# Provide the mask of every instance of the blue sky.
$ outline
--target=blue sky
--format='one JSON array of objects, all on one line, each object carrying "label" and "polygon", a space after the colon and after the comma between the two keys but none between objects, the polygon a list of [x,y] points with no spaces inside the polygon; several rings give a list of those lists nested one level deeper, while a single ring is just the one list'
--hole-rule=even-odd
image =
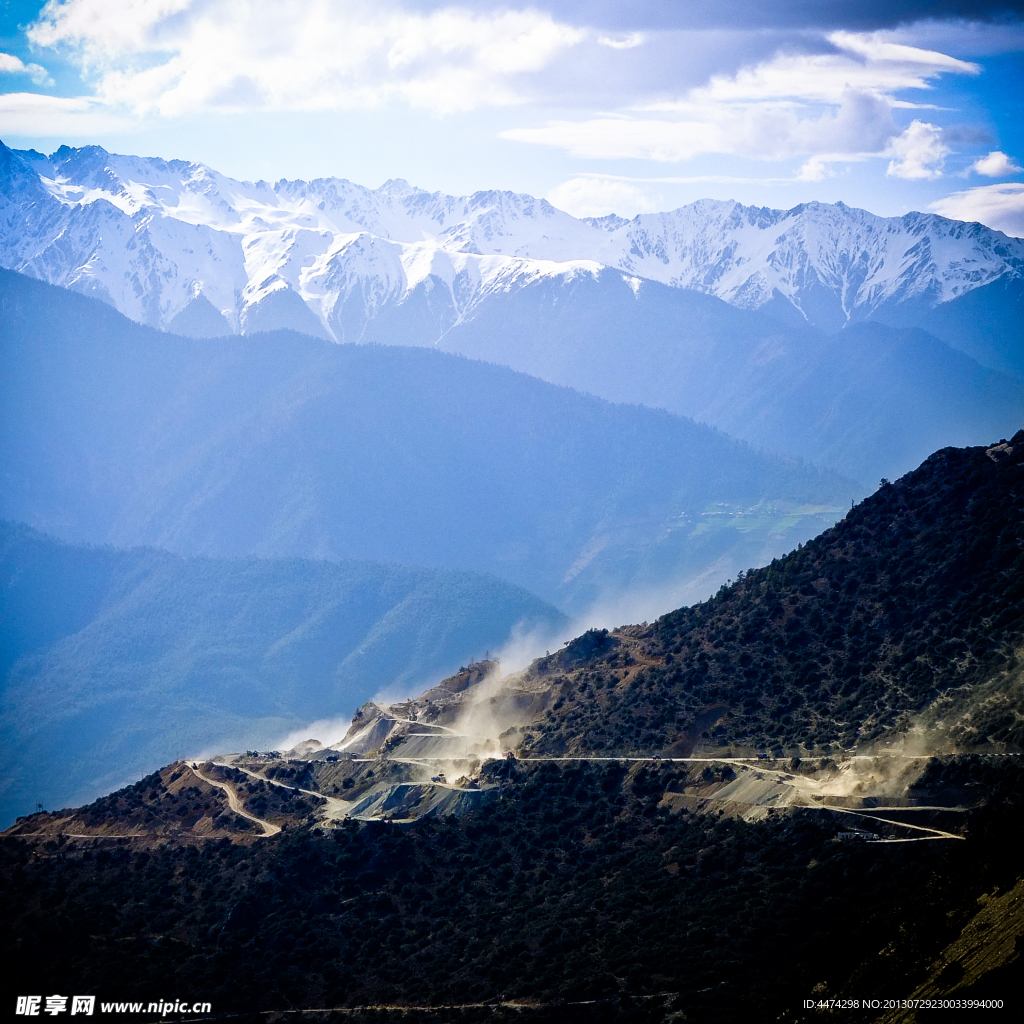
[{"label": "blue sky", "polygon": [[398,176],[426,188],[457,194],[497,187],[539,195],[579,216],[664,210],[705,196],[783,208],[813,199],[844,202],[885,214],[930,209],[1024,235],[1024,17],[1021,3],[779,0],[774,3],[655,0],[450,5],[419,0],[102,0],[0,0],[0,137],[10,146],[50,152],[61,144],[99,144],[113,151],[200,160],[233,177],[270,180],[335,175],[373,186]]}]

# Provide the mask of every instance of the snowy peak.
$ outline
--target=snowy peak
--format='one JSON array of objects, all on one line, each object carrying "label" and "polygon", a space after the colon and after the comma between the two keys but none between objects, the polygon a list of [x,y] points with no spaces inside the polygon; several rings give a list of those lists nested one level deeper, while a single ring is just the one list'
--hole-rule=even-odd
[{"label": "snowy peak", "polygon": [[865,316],[886,302],[923,298],[940,303],[1005,276],[1024,276],[1024,242],[980,226],[917,213],[898,218],[883,218],[839,204],[810,203],[782,211],[704,200],[665,214],[643,215],[613,232],[631,243],[617,266],[668,284],[708,292],[740,307],[757,308],[781,296],[812,320],[819,319],[805,308],[805,297],[819,298],[823,290],[833,298],[837,326],[851,318]]},{"label": "snowy peak", "polygon": [[[919,213],[887,219],[841,204],[807,203],[785,211],[705,199],[666,213],[579,220],[530,195],[488,190],[459,198],[418,188],[393,178],[374,191],[341,178],[270,182],[237,182],[199,163],[109,154],[100,147],[62,148],[49,155],[0,149],[0,241],[3,266],[103,298],[134,319],[165,328],[200,296],[213,308],[201,321],[246,331],[252,324],[283,321],[339,340],[361,336],[357,323],[428,292],[431,309],[446,308],[437,330],[466,316],[495,290],[507,291],[547,278],[565,279],[609,267],[635,278],[703,292],[744,308],[771,306],[830,329],[867,316],[884,304],[918,301],[936,305],[1002,278],[1024,277],[1024,242],[983,227]],[[271,300],[282,311],[285,292],[290,313],[266,320],[254,311]]]}]

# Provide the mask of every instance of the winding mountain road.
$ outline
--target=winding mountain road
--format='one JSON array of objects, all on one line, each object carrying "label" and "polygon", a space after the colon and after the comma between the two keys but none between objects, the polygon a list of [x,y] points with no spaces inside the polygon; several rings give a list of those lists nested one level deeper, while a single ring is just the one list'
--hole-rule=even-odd
[{"label": "winding mountain road", "polygon": [[[802,793],[805,799],[810,795],[822,799],[822,794],[816,793],[819,783],[785,770],[766,766],[760,761],[751,762],[751,758],[721,757],[669,757],[633,755],[629,756],[548,756],[535,756],[517,759],[522,763],[546,761],[563,762],[591,761],[677,763],[717,763],[733,765],[743,770],[772,778],[779,784],[791,787]],[[943,839],[964,840],[963,836],[936,828],[880,817],[865,810],[854,810],[826,804],[808,802],[788,805],[812,810],[851,814],[892,826],[904,827],[923,834],[918,836],[875,840],[879,842],[912,842]],[[430,757],[410,758],[390,757],[395,762],[425,765],[432,763],[465,760],[457,757]],[[911,811],[916,809],[912,807],[878,807],[871,810],[888,810]],[[929,807],[928,810],[946,810],[950,808]],[[802,760],[823,759],[811,757]]]},{"label": "winding mountain road", "polygon": [[[963,841],[965,837],[929,826],[916,825],[903,821],[897,821],[876,816],[865,812],[825,805],[817,805],[809,809],[826,810],[832,812],[849,814],[890,825],[924,832],[929,834],[918,837],[910,837],[875,840],[879,842],[912,842],[939,839],[954,839]],[[907,811],[917,809],[913,807],[893,808],[891,809]]]},{"label": "winding mountain road", "polygon": [[232,763],[231,767],[265,783],[289,790],[298,792],[325,800],[327,804],[325,818],[330,819],[345,816],[352,803],[319,792],[288,785],[288,784],[268,777],[262,774]]},{"label": "winding mountain road", "polygon": [[208,784],[224,791],[227,797],[230,808],[237,814],[258,824],[264,829],[262,838],[272,836],[282,832],[280,827],[256,816],[247,811],[231,786],[225,783],[209,778],[201,773],[196,763],[190,763],[189,767],[197,777]]}]

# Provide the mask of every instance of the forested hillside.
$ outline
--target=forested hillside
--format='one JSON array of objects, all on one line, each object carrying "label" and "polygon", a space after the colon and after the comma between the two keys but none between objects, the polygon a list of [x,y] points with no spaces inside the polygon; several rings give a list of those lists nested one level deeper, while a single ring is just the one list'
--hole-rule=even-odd
[{"label": "forested hillside", "polygon": [[992,448],[944,449],[898,481],[884,484],[830,530],[770,565],[747,573],[706,602],[672,612],[652,624],[582,637],[531,670],[558,676],[565,710],[536,725],[534,750],[579,752],[688,751],[696,744],[826,751],[858,745],[904,730],[942,695],[963,717],[950,735],[933,729],[931,744],[992,742],[1024,747],[1024,707],[1019,690],[984,690],[991,681],[1011,686],[1024,649],[1024,430]]},{"label": "forested hillside", "polygon": [[[618,764],[491,765],[505,798],[465,817],[402,825],[349,823],[326,834],[306,826],[269,839],[158,845],[4,839],[0,844],[0,908],[14,935],[8,961],[25,990],[42,990],[53,976],[105,998],[144,999],[155,990],[212,1000],[215,1010],[256,1015],[277,1009],[348,1007],[341,1019],[375,1024],[416,1021],[655,1024],[688,1020],[710,1023],[804,1014],[803,1000],[838,994],[852,972],[859,980],[850,997],[873,991],[909,992],[978,909],[978,896],[1011,888],[1018,877],[1024,781],[1015,763],[988,774],[970,757],[946,770],[985,779],[990,804],[970,814],[972,842],[881,844],[835,842],[841,823],[808,810],[752,823],[715,814],[671,814],[658,803],[673,780],[672,765],[630,771]],[[1013,999],[1012,973],[968,989],[967,994]],[[465,1009],[408,1011],[449,1003]],[[892,946],[884,959],[867,953]]]}]

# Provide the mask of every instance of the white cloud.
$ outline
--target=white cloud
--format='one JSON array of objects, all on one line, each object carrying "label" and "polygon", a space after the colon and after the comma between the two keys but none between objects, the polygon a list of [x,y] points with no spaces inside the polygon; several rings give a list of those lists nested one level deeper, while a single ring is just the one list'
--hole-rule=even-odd
[{"label": "white cloud", "polygon": [[636,32],[620,37],[601,36],[597,40],[599,44],[610,48],[622,50],[636,48],[644,43],[645,37],[643,33]]},{"label": "white cloud", "polygon": [[936,127],[917,121],[903,131],[893,118],[893,109],[918,106],[894,95],[903,89],[928,90],[941,74],[977,75],[980,67],[940,52],[890,40],[877,33],[834,32],[826,38],[833,50],[821,54],[783,53],[727,76],[717,75],[678,99],[646,106],[631,116],[607,116],[578,121],[554,121],[542,127],[513,129],[503,133],[504,138],[558,147],[583,158],[632,158],[674,162],[709,153],[772,160],[809,156],[797,176],[802,180],[819,180],[826,175],[829,162],[890,156],[890,176],[931,179],[940,175],[943,159],[949,151]]},{"label": "white cloud", "polygon": [[122,104],[142,114],[152,111],[171,116],[202,110],[317,110],[375,106],[394,98],[439,113],[521,102],[520,76],[540,71],[587,34],[534,10],[483,12],[451,7],[419,15],[390,4],[356,0],[343,4],[322,0],[141,0],[116,6],[105,0],[50,0],[27,34],[35,45],[70,48],[87,72],[96,76],[98,96],[111,103]]},{"label": "white cloud", "polygon": [[827,38],[841,53],[778,55],[769,61],[741,70],[732,77],[714,76],[707,86],[693,91],[688,101],[759,101],[784,98],[838,104],[852,91],[888,96],[902,89],[929,89],[931,81],[944,73],[978,75],[980,67],[933,51],[875,40],[874,36],[835,32]]},{"label": "white cloud", "polygon": [[1020,172],[1023,168],[1003,152],[998,150],[991,152],[986,156],[975,161],[969,169],[981,175],[994,178],[1008,176]]},{"label": "white cloud", "polygon": [[577,217],[598,217],[613,213],[623,216],[631,216],[656,209],[661,197],[651,197],[641,188],[620,180],[596,177],[576,177],[566,181],[551,190],[546,197],[553,206]]},{"label": "white cloud", "polygon": [[973,74],[979,74],[981,69],[978,65],[963,61],[938,51],[888,40],[885,32],[865,33],[854,33],[843,31],[835,31],[828,36],[829,41],[839,48],[860,55],[877,65],[888,65],[892,67],[919,67],[924,78],[930,78],[944,71]]},{"label": "white cloud", "polygon": [[805,162],[797,172],[796,181],[820,181],[832,176],[834,173],[829,166],[829,162],[824,155],[816,155]]},{"label": "white cloud", "polygon": [[891,141],[888,152],[895,158],[888,164],[886,176],[912,180],[935,180],[941,176],[944,159],[950,151],[942,140],[942,129],[935,125],[915,120],[903,133]]},{"label": "white cloud", "polygon": [[951,194],[931,204],[930,209],[944,216],[959,220],[976,221],[1015,237],[1024,237],[1024,182],[986,185]]},{"label": "white cloud", "polygon": [[813,116],[808,111],[780,101],[751,104],[694,104],[686,108],[686,120],[620,117],[605,117],[582,121],[554,121],[541,128],[512,129],[502,133],[505,138],[560,147],[580,158],[633,158],[669,162],[683,161],[705,153],[726,154],[779,161],[797,155],[814,155],[824,159],[858,158],[863,153],[880,153],[898,132],[889,105],[880,97],[850,91],[836,109],[827,108]]},{"label": "white cloud", "polygon": [[59,97],[29,93],[0,94],[0,135],[37,137],[86,138],[102,133],[125,131],[135,123],[112,112],[89,97]]},{"label": "white cloud", "polygon": [[194,0],[126,0],[122,3],[112,4],[107,0],[48,0],[28,32],[30,40],[37,45],[48,47],[63,43],[79,48],[94,62],[104,57],[130,55],[149,50],[159,41],[161,26],[171,17],[185,11],[194,4]]},{"label": "white cloud", "polygon": [[21,59],[14,55],[0,52],[0,73],[21,74],[27,74],[36,85],[43,86],[54,85],[53,81],[46,69],[38,64],[32,63],[25,64]]}]

